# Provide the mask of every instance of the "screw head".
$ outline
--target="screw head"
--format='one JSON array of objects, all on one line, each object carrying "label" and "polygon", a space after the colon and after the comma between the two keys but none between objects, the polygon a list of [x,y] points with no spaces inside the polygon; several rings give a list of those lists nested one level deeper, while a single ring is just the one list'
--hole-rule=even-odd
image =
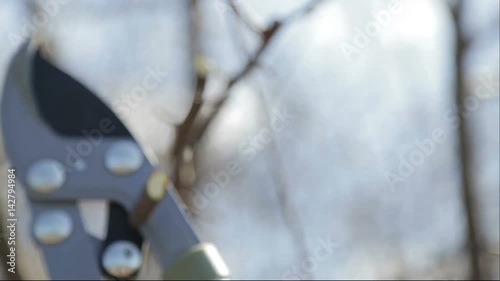
[{"label": "screw head", "polygon": [[39,193],[51,193],[61,188],[65,181],[66,177],[65,171],[63,165],[55,160],[51,159],[43,159],[36,162],[29,167],[27,174],[27,182],[31,189]]},{"label": "screw head", "polygon": [[144,158],[142,151],[136,143],[132,141],[120,141],[113,144],[108,150],[105,155],[105,165],[107,169],[111,172],[116,175],[127,175],[132,173],[138,170],[143,164]]},{"label": "screw head", "polygon": [[44,244],[57,244],[63,241],[70,236],[73,228],[71,217],[67,213],[58,210],[54,210],[43,213],[37,217],[34,226],[34,235],[38,241]]},{"label": "screw head", "polygon": [[113,243],[107,247],[103,255],[102,260],[102,264],[107,273],[116,278],[128,278],[133,276],[140,268],[142,264],[142,254],[139,248],[133,243],[125,240],[121,240]]}]

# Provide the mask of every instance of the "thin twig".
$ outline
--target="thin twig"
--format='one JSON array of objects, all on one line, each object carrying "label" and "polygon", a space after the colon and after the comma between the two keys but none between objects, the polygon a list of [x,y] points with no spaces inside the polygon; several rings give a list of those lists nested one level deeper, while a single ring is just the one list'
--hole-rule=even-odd
[{"label": "thin twig", "polygon": [[196,88],[191,106],[187,116],[183,122],[177,128],[177,133],[172,154],[175,162],[173,176],[173,181],[175,187],[182,190],[181,173],[181,169],[184,164],[184,150],[186,147],[190,135],[191,129],[202,106],[204,88],[205,90],[207,71],[203,57],[199,53],[198,39],[199,27],[199,19],[197,1],[195,0],[190,1],[191,19],[191,30],[192,54],[194,69],[196,76]]},{"label": "thin twig", "polygon": [[257,27],[249,17],[243,12],[241,10],[237,4],[234,2],[236,1],[228,0],[230,6],[234,12],[237,17],[251,30],[256,33],[260,34],[264,31],[261,28]]},{"label": "thin twig", "polygon": [[202,96],[203,92],[206,82],[206,78],[202,76],[198,75],[197,78],[197,83],[195,95],[189,112],[186,118],[182,124],[178,126],[177,131],[177,136],[175,140],[173,152],[175,162],[176,162],[175,166],[174,177],[173,182],[176,187],[180,188],[180,170],[183,163],[183,155],[185,147],[189,143],[190,131],[202,106]]},{"label": "thin twig", "polygon": [[273,24],[261,33],[262,41],[261,45],[254,54],[247,62],[245,66],[231,79],[228,82],[224,88],[222,96],[218,102],[214,106],[214,108],[205,120],[196,133],[196,139],[201,139],[210,125],[216,118],[221,109],[226,103],[233,87],[235,85],[245,77],[257,66],[260,59],[264,53],[268,48],[278,32],[280,30],[284,27],[309,14],[321,3],[326,0],[313,0],[304,7],[292,13],[288,16],[281,20],[274,21]]},{"label": "thin twig", "polygon": [[[286,168],[285,162],[276,138],[272,138],[267,154],[269,158],[268,164],[272,180],[273,180],[279,207],[281,217],[285,225],[289,230],[295,245],[298,252],[298,262],[301,263],[310,256],[310,253],[307,246],[307,241],[305,228],[295,204],[289,195],[290,177]],[[259,91],[262,102],[264,105],[266,123],[269,123],[271,119],[271,111],[268,105],[263,88],[262,87]],[[304,276],[300,276],[304,279],[315,280],[313,272],[309,272]],[[271,89],[271,92],[275,92],[275,89]]]},{"label": "thin twig", "polygon": [[[283,26],[290,24],[308,14],[324,0],[312,0],[310,3],[299,9],[283,19],[274,22],[266,29],[261,31],[252,24],[249,18],[244,15],[240,8],[233,3],[230,4],[237,16],[242,21],[250,28],[254,30],[258,30],[262,40],[261,44],[253,55],[236,75],[227,81],[222,91],[221,97],[216,103],[212,105],[212,109],[204,119],[199,118],[200,112],[205,103],[203,93],[206,82],[206,76],[197,74],[197,89],[189,113],[184,121],[177,129],[177,134],[172,155],[175,161],[174,172],[172,177],[174,184],[178,189],[182,189],[181,170],[184,164],[184,149],[187,147],[193,148],[202,139],[209,127],[216,118],[221,109],[226,103],[233,87],[253,70],[257,67],[262,56]],[[194,47],[193,50],[193,57],[200,57],[198,50],[198,25],[196,11],[196,0],[191,0],[192,18],[192,39]]]},{"label": "thin twig", "polygon": [[[272,140],[269,152],[270,160],[268,163],[271,173],[271,177],[274,182],[280,208],[279,208],[281,216],[286,226],[290,231],[298,252],[298,261],[301,263],[310,256],[310,253],[307,246],[307,242],[305,228],[295,205],[289,195],[290,190],[289,187],[289,177],[284,165],[282,156],[278,145],[275,140]],[[302,276],[302,278],[315,280],[312,272],[306,272],[307,276]]]},{"label": "thin twig", "polygon": [[[459,153],[461,167],[462,195],[463,202],[466,213],[468,238],[467,246],[469,253],[469,262],[471,267],[470,280],[482,280],[480,265],[480,251],[479,238],[476,217],[475,195],[473,189],[474,185],[473,176],[473,172],[471,168],[471,164],[473,159],[471,135],[469,134],[465,116],[459,113],[460,122],[460,126],[458,130],[458,137]],[[456,34],[455,65],[456,93],[456,103],[461,109],[467,94],[465,87],[464,80],[466,74],[464,68],[464,57],[466,50],[466,43],[462,33],[461,22],[461,13],[463,9],[463,1],[459,1],[453,12]]]}]

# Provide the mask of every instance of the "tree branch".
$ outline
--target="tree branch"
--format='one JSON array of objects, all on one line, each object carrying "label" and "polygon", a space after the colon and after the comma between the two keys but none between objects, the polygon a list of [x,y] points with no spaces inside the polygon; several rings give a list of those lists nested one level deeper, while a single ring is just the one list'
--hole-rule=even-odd
[{"label": "tree branch", "polygon": [[245,15],[240,9],[235,2],[236,1],[228,0],[230,6],[235,14],[249,29],[258,34],[260,34],[262,33],[262,29],[256,26],[250,19],[250,18]]},{"label": "tree branch", "polygon": [[[184,150],[188,147],[192,148],[196,146],[218,115],[221,109],[226,103],[231,91],[236,84],[243,79],[254,69],[258,66],[260,60],[264,53],[268,48],[278,32],[286,25],[291,24],[297,20],[308,14],[324,0],[312,0],[312,1],[283,19],[273,22],[269,27],[264,30],[257,28],[238,6],[232,2],[230,4],[237,17],[247,26],[252,30],[260,35],[262,41],[259,47],[252,56],[237,74],[226,82],[223,88],[221,97],[216,103],[212,105],[212,109],[204,119],[200,118],[199,114],[202,108],[206,103],[203,97],[203,93],[206,82],[207,69],[196,67],[197,85],[195,95],[189,112],[185,120],[177,128],[177,133],[172,154],[175,162],[173,177],[173,182],[177,189],[182,189],[181,168],[185,165],[184,156]],[[198,29],[196,0],[191,0],[192,20],[192,39],[194,47],[193,52],[197,66],[204,65],[199,63],[203,58],[198,51]]]},{"label": "tree branch", "polygon": [[197,1],[195,0],[190,1],[191,19],[191,32],[192,54],[194,69],[196,77],[196,87],[192,103],[186,119],[177,127],[177,132],[172,153],[174,161],[173,182],[177,189],[182,189],[181,174],[181,170],[184,163],[184,150],[188,144],[191,130],[202,106],[203,100],[203,94],[206,83],[208,71],[203,57],[199,52],[198,40],[199,26],[198,18],[199,20]]},{"label": "tree branch", "polygon": [[[469,253],[469,262],[471,267],[470,280],[482,280],[480,264],[480,247],[478,231],[476,223],[476,214],[475,197],[473,189],[474,185],[473,178],[473,172],[470,165],[473,159],[472,144],[471,137],[467,129],[467,121],[463,114],[459,113],[460,125],[458,132],[459,158],[461,166],[462,198],[466,214],[468,238],[467,246]],[[464,56],[466,52],[467,42],[463,35],[461,25],[461,14],[463,10],[463,1],[459,1],[453,12],[456,34],[455,61],[456,97],[456,104],[459,108],[463,108],[464,101],[467,96],[464,80],[466,74],[464,68]]]},{"label": "tree branch", "polygon": [[206,132],[208,128],[216,118],[221,109],[226,103],[233,87],[247,75],[257,66],[260,59],[280,30],[282,30],[284,26],[291,24],[312,12],[320,4],[326,0],[313,0],[304,7],[297,10],[283,19],[274,21],[272,25],[265,30],[261,32],[262,42],[260,46],[242,69],[234,77],[229,80],[224,88],[221,99],[214,105],[214,108],[195,134],[197,140],[200,140]]}]

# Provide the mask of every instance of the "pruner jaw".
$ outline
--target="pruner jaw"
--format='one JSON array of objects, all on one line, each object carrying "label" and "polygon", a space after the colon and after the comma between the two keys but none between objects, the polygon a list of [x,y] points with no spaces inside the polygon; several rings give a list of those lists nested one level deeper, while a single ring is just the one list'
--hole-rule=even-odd
[{"label": "pruner jaw", "polygon": [[[150,241],[154,253],[164,267],[171,265],[179,255],[199,242],[186,217],[174,187],[170,185],[163,200],[157,204],[147,221],[138,227],[130,227],[128,217],[136,208],[144,193],[144,187],[156,170],[132,135],[112,110],[89,89],[44,58],[42,52],[32,44],[26,43],[16,53],[7,73],[1,104],[2,129],[6,153],[22,184],[26,188],[35,228],[41,222],[51,222],[49,229],[66,235],[55,244],[48,244],[33,231],[33,235],[44,255],[50,277],[56,279],[70,279],[74,278],[99,279],[103,271],[109,275],[110,271],[102,268],[108,248],[121,241],[131,242],[140,249],[143,237]],[[75,201],[83,199],[102,199],[112,202],[107,236],[105,241],[96,241],[86,233]],[[61,253],[72,253],[73,257],[62,258]]]}]

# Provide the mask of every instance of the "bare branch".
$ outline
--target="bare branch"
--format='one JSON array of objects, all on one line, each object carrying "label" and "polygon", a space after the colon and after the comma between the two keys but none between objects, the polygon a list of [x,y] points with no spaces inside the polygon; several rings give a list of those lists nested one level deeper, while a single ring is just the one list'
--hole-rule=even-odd
[{"label": "bare branch", "polygon": [[249,17],[242,12],[239,7],[235,2],[236,1],[228,0],[232,9],[237,17],[251,30],[256,33],[260,34],[262,33],[262,29],[258,27],[251,21]]},{"label": "bare branch", "polygon": [[195,122],[196,118],[199,113],[202,106],[203,100],[203,93],[206,83],[206,79],[205,75],[201,72],[197,70],[197,78],[195,94],[192,103],[190,110],[187,116],[182,124],[177,127],[177,134],[174,145],[173,152],[174,159],[176,163],[175,166],[175,170],[173,178],[174,185],[179,188],[181,187],[180,180],[180,169],[183,162],[183,156],[184,148],[189,144],[189,140],[192,128]]},{"label": "bare branch", "polygon": [[245,77],[257,66],[260,59],[278,33],[283,27],[293,23],[297,20],[309,14],[325,0],[311,0],[305,7],[301,8],[294,12],[293,12],[282,20],[274,21],[272,25],[265,30],[261,32],[262,42],[260,46],[251,58],[247,62],[247,63],[233,78],[229,80],[223,91],[221,99],[214,105],[214,109],[204,121],[195,135],[197,140],[201,139],[210,125],[217,116],[221,109],[225,104],[234,85],[235,85]]},{"label": "bare branch", "polygon": [[[202,71],[196,66],[197,84],[195,95],[189,112],[182,124],[177,127],[177,135],[172,153],[175,163],[173,176],[172,176],[174,184],[178,189],[182,189],[181,173],[181,169],[185,163],[184,152],[185,148],[193,148],[202,138],[210,126],[216,118],[220,110],[226,103],[232,89],[236,84],[247,76],[251,71],[257,67],[262,56],[283,26],[293,23],[296,20],[310,13],[322,0],[312,0],[308,5],[292,13],[283,19],[273,22],[269,27],[264,30],[258,29],[235,2],[229,2],[236,15],[247,26],[252,30],[260,35],[262,41],[259,47],[247,62],[236,75],[229,79],[223,88],[221,97],[216,103],[212,105],[212,110],[205,119],[201,119],[199,115],[201,109],[206,103],[203,97],[203,93],[206,82],[206,74],[207,70]],[[198,36],[198,20],[196,0],[191,0],[192,20],[192,26],[193,56],[197,66],[201,65],[202,57],[199,53],[197,44]]]},{"label": "bare branch", "polygon": [[[474,184],[473,177],[473,172],[470,165],[473,159],[472,144],[471,136],[467,129],[467,121],[463,114],[458,114],[460,121],[460,126],[458,132],[459,155],[461,167],[462,194],[462,198],[466,214],[468,238],[467,246],[469,253],[469,262],[471,267],[470,280],[482,280],[480,265],[480,246],[476,217],[475,195],[473,189]],[[452,10],[456,31],[455,66],[456,92],[456,105],[461,108],[467,95],[464,81],[465,77],[464,62],[464,58],[467,46],[461,26],[461,13],[463,9],[463,2],[459,1],[458,5]]]},{"label": "bare branch", "polygon": [[198,114],[202,106],[204,89],[206,84],[207,68],[203,57],[199,52],[198,40],[199,26],[199,19],[197,1],[193,0],[188,3],[190,3],[189,7],[191,11],[191,30],[192,54],[194,69],[196,77],[196,87],[192,103],[186,119],[177,127],[177,133],[172,153],[175,162],[173,176],[172,176],[174,185],[177,189],[181,189],[182,185],[181,180],[181,169],[184,163],[184,150],[188,142],[191,130]]},{"label": "bare branch", "polygon": [[[268,158],[267,164],[273,181],[276,194],[278,200],[280,215],[285,225],[288,229],[296,246],[298,257],[298,262],[301,263],[310,256],[310,253],[307,246],[306,229],[301,219],[297,208],[289,194],[290,180],[290,176],[286,168],[284,158],[281,152],[280,147],[276,138],[271,139],[270,146],[266,154]],[[270,122],[271,118],[271,111],[264,92],[264,87],[259,87],[258,92],[264,108],[266,123]],[[313,272],[308,272],[306,276],[302,276],[303,280],[315,280]],[[268,91],[274,93],[275,89]],[[258,83],[256,83],[256,87],[258,87]]]}]

